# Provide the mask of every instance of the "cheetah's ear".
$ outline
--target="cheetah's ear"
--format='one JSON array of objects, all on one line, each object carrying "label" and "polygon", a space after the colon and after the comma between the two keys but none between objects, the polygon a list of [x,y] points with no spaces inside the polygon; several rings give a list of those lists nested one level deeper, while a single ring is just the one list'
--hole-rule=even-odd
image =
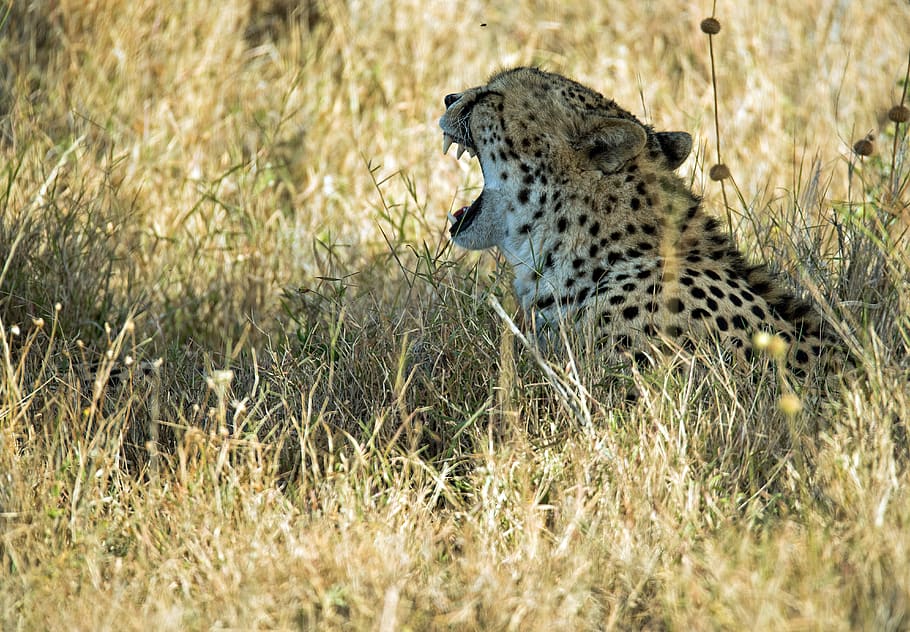
[{"label": "cheetah's ear", "polygon": [[599,117],[589,122],[584,131],[578,136],[574,145],[594,167],[606,173],[615,172],[627,161],[641,152],[647,143],[647,133],[640,124],[626,119],[611,117]]},{"label": "cheetah's ear", "polygon": [[687,158],[692,148],[692,139],[691,135],[685,132],[658,132],[655,135],[671,170],[677,169]]}]

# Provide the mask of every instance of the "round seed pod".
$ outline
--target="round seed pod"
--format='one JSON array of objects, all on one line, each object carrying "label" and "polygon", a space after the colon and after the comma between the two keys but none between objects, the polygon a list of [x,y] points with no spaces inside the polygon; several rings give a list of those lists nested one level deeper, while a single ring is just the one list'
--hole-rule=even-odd
[{"label": "round seed pod", "polygon": [[903,105],[895,105],[889,110],[888,115],[889,120],[896,123],[905,123],[910,121],[910,108]]},{"label": "round seed pod", "polygon": [[754,347],[759,350],[763,351],[767,349],[771,343],[772,337],[769,333],[762,331],[758,331],[753,334],[752,339]]},{"label": "round seed pod", "polygon": [[868,136],[856,142],[853,146],[853,151],[858,155],[863,157],[870,156],[874,150],[874,146],[872,141]]},{"label": "round seed pod", "polygon": [[730,177],[731,174],[729,168],[725,164],[721,163],[712,166],[709,171],[709,176],[711,180],[716,181],[720,181]]},{"label": "round seed pod", "polygon": [[794,416],[802,410],[802,401],[794,394],[788,393],[783,395],[782,395],[779,401],[779,408],[786,416]]},{"label": "round seed pod", "polygon": [[701,31],[709,35],[714,35],[718,33],[721,29],[720,23],[717,19],[713,17],[709,17],[701,21],[700,26]]},{"label": "round seed pod", "polygon": [[789,351],[789,344],[779,335],[772,336],[768,346],[768,352],[774,359],[783,359]]}]

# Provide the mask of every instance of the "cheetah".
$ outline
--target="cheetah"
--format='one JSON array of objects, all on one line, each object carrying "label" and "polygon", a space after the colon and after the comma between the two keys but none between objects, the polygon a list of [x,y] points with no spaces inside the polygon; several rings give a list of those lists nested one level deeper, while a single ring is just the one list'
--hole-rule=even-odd
[{"label": "cheetah", "polygon": [[524,313],[537,334],[561,322],[583,323],[593,331],[599,346],[618,359],[641,359],[652,344],[672,342],[684,347],[712,335],[736,356],[749,358],[754,354],[753,335],[761,331],[777,334],[788,343],[786,362],[798,374],[816,365],[831,339],[821,331],[821,319],[811,306],[786,292],[763,265],[749,265],[718,222],[703,210],[701,201],[675,172],[691,152],[692,137],[686,132],[656,132],[611,100],[571,79],[534,68],[520,67],[496,73],[487,84],[444,96],[445,112],[440,120],[444,154],[456,143],[458,158],[466,151],[479,160],[484,180],[482,192],[471,204],[449,214],[451,240],[469,251],[497,247],[514,271],[514,288]]}]

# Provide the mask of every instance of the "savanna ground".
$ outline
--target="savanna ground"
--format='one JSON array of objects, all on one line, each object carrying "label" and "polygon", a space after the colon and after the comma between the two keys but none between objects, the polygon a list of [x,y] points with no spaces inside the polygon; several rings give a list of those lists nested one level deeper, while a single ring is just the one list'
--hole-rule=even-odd
[{"label": "savanna ground", "polygon": [[[733,176],[721,184],[706,177],[717,158],[711,59],[700,21],[712,13],[711,2],[529,2],[317,1],[10,0],[0,11],[0,627],[4,629],[742,629],[904,629],[910,626],[910,450],[906,425],[910,415],[910,201],[907,127],[888,120],[889,108],[906,100],[910,5],[895,0],[717,3],[722,30],[713,38],[721,153]],[[493,256],[456,251],[448,245],[446,212],[469,201],[482,181],[477,163],[440,155],[443,95],[480,83],[502,65],[535,64],[586,81],[659,128],[691,131],[698,149],[682,170],[717,216],[728,219],[751,260],[768,260],[805,295],[816,298],[858,359],[855,370],[809,385],[759,365],[745,379],[708,346],[644,373],[611,371],[584,354],[540,364],[491,307],[493,297],[514,316],[508,276]],[[861,158],[851,148],[868,133],[873,153]]]}]

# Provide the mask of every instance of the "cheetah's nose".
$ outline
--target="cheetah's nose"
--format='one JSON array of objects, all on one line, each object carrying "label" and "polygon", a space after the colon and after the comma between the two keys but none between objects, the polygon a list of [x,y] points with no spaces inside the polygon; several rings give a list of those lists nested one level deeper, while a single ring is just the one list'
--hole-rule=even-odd
[{"label": "cheetah's nose", "polygon": [[460,98],[460,94],[449,94],[444,97],[444,103],[447,108],[453,104]]}]

